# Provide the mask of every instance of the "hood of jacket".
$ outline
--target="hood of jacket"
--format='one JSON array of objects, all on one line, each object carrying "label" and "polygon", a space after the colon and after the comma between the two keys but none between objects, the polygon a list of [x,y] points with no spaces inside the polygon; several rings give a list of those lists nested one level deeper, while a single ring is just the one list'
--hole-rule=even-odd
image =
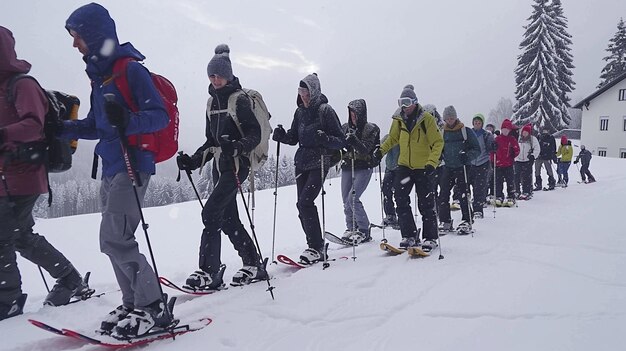
[{"label": "hood of jacket", "polygon": [[[300,81],[300,85],[305,84],[308,90],[309,90],[310,98],[309,108],[316,107],[323,103],[327,103],[328,101],[326,97],[322,95],[321,88],[321,84],[317,75],[315,74],[309,74]],[[304,108],[304,106],[299,94],[298,93],[297,100],[297,106]],[[322,101],[324,99],[327,101]]]},{"label": "hood of jacket", "polygon": [[[348,105],[348,125],[352,128],[362,133],[364,128],[367,123],[367,108],[366,103],[364,99],[359,99],[351,101]],[[352,124],[352,120],[350,117],[350,111],[354,111],[357,117],[357,122],[356,126]]]},{"label": "hood of jacket", "polygon": [[87,72],[90,78],[101,77],[110,74],[113,64],[118,58],[125,57],[131,57],[141,61],[146,58],[129,43],[120,44],[116,32],[115,22],[110,16],[108,11],[100,5],[95,3],[90,3],[79,8],[72,13],[66,21],[66,30],[75,32],[81,37],[88,47],[89,51],[83,58],[87,65]]},{"label": "hood of jacket", "polygon": [[18,59],[15,50],[15,41],[12,32],[6,28],[0,26],[0,80],[6,79],[18,73],[28,73],[31,67],[30,63],[24,60]]}]

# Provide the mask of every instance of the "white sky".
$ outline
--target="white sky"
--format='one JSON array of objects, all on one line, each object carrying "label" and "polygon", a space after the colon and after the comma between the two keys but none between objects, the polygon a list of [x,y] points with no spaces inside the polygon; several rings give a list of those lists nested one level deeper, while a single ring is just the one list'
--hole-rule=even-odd
[{"label": "white sky", "polygon": [[[462,120],[469,120],[475,112],[489,113],[500,97],[514,98],[514,71],[526,20],[531,14],[532,0],[436,1],[399,1],[377,2],[324,0],[315,2],[285,1],[108,1],[101,1],[116,21],[120,42],[131,41],[147,58],[146,63],[151,70],[163,74],[174,82],[180,95],[182,150],[194,151],[204,140],[204,114],[207,92],[206,66],[216,45],[224,42],[230,45],[234,73],[245,87],[255,88],[263,94],[273,116],[272,124],[290,124],[295,106],[296,89],[301,78],[314,71],[319,74],[323,90],[343,122],[347,119],[347,102],[357,98],[367,99],[370,120],[379,124],[383,133],[389,129],[388,117],[395,110],[396,100],[405,84],[414,83],[420,103],[434,103],[441,112],[446,105],[454,105]],[[87,105],[89,98],[89,87],[81,57],[64,28],[65,20],[72,11],[87,2],[73,0],[58,2],[25,0],[1,3],[0,23],[12,30],[17,41],[18,56],[34,64],[32,72],[48,88],[74,93]],[[614,35],[620,16],[626,15],[626,0],[567,1],[562,5],[569,20],[569,33],[573,36],[574,74],[577,89],[571,97],[575,101],[592,93],[598,83],[608,41]]]}]

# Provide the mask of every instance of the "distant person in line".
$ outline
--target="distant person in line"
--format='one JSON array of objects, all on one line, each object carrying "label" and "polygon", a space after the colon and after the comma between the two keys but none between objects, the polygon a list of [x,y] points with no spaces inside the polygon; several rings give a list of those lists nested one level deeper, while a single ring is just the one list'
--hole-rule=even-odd
[{"label": "distant person in line", "polygon": [[[16,250],[24,258],[45,269],[54,278],[58,280],[45,299],[44,304],[56,306],[67,304],[74,295],[78,297],[89,290],[78,271],[66,257],[49,243],[45,237],[33,232],[34,220],[32,212],[36,202],[40,195],[48,192],[45,160],[28,151],[34,143],[44,143],[44,120],[49,107],[43,92],[35,80],[27,78],[15,80],[12,93],[7,90],[12,79],[20,74],[27,74],[32,66],[27,61],[18,59],[15,50],[15,42],[12,32],[6,28],[0,26],[0,101],[0,176],[2,185],[0,185],[0,268],[0,320],[21,314],[27,297],[21,290],[21,277],[17,263]],[[7,98],[8,94],[13,94],[12,102]]]},{"label": "distant person in line", "polygon": [[552,161],[556,162],[556,142],[554,137],[549,133],[549,129],[543,127],[541,134],[538,138],[540,146],[540,153],[535,162],[535,186],[534,190],[538,191],[543,189],[541,173],[542,166],[545,168],[548,176],[548,186],[547,190],[554,190],[556,181],[554,177],[552,166]]},{"label": "distant person in line", "polygon": [[[490,158],[490,170],[488,178],[488,182],[487,193],[488,199],[495,199],[495,190],[494,175],[495,165],[494,165],[492,160]],[[486,131],[492,134],[494,140],[496,136],[500,134],[500,131],[496,129],[494,125],[490,123],[485,126],[485,131]]]},{"label": "distant person in line", "polygon": [[536,137],[532,135],[532,124],[528,124],[524,126],[518,140],[520,151],[518,155],[515,159],[515,185],[519,200],[530,200],[532,196],[533,186],[532,181],[533,167],[535,159],[540,155],[540,146]]},{"label": "distant person in line", "polygon": [[[496,171],[496,194],[495,205],[498,206],[512,207],[515,203],[514,166],[513,168],[514,161],[520,151],[518,142],[516,138],[509,135],[511,131],[517,128],[509,119],[505,119],[502,124],[501,129],[501,134],[494,139],[497,146],[497,150],[491,154],[491,160],[495,163]],[[503,190],[505,181],[507,185],[507,198],[505,199]]]},{"label": "distant person in line", "polygon": [[[591,183],[596,182],[596,180],[591,173],[589,169],[590,162],[592,157],[592,155],[590,151],[586,149],[585,145],[581,145],[579,153],[574,162],[576,165],[580,160],[581,164],[580,171],[582,182],[587,183]],[[588,176],[588,181],[587,179]]]},{"label": "distant person in line", "polygon": [[[173,318],[166,308],[159,284],[153,269],[139,249],[135,236],[141,217],[136,197],[142,205],[151,177],[156,172],[154,153],[137,144],[129,146],[127,151],[133,170],[140,181],[135,188],[127,170],[120,134],[128,136],[150,133],[163,129],[169,124],[169,118],[161,97],[153,82],[149,71],[140,62],[146,58],[129,43],[119,44],[115,23],[105,8],[94,2],[76,9],[66,21],[65,27],[73,39],[73,46],[81,53],[86,64],[86,72],[91,82],[91,107],[85,119],[73,121],[65,121],[61,131],[61,136],[68,139],[80,139],[99,140],[94,151],[102,160],[102,178],[100,192],[102,207],[102,217],[99,236],[101,251],[109,257],[122,294],[122,304],[110,313],[101,324],[100,333],[114,333],[121,337],[131,338],[145,334],[152,330],[169,326]],[[128,57],[136,60],[128,63],[127,76],[132,98],[137,105],[138,111],[133,113],[112,79],[113,67],[116,61]],[[105,101],[105,94],[113,94],[116,101]]]},{"label": "distant person in line", "polygon": [[420,240],[410,204],[410,198],[414,184],[417,193],[419,210],[422,216],[423,238],[421,249],[427,252],[434,250],[437,246],[438,233],[432,182],[428,179],[433,177],[440,158],[443,146],[443,138],[439,131],[435,118],[418,104],[418,100],[412,85],[406,85],[403,90],[398,101],[399,113],[393,117],[388,139],[374,153],[378,161],[396,145],[400,145],[400,152],[395,187],[398,219],[400,223],[402,239],[399,246],[405,248],[420,245]]},{"label": "distant person in line", "polygon": [[568,170],[571,164],[573,156],[573,148],[570,142],[564,134],[561,138],[561,142],[558,149],[556,154],[557,158],[557,163],[558,185],[564,188],[568,186],[569,179]]},{"label": "distant person in line", "polygon": [[[229,55],[230,49],[225,43],[215,47],[215,54],[207,66],[207,78],[211,81],[208,89],[210,97],[207,103],[205,132],[206,142],[191,156],[183,154],[176,157],[180,170],[196,170],[213,158],[212,176],[214,187],[201,212],[204,227],[200,241],[198,269],[187,278],[185,287],[197,291],[205,291],[223,289],[223,277],[226,267],[221,261],[221,232],[227,235],[242,260],[243,267],[234,274],[231,285],[240,286],[255,281],[267,279],[268,275],[252,239],[240,220],[237,204],[238,185],[248,177],[251,165],[249,153],[258,145],[261,139],[261,128],[253,112],[250,99],[243,91],[238,77],[234,76]],[[228,105],[233,102],[242,133],[232,116]]]},{"label": "distant person in line", "polygon": [[469,175],[469,181],[473,190],[473,199],[472,206],[474,219],[484,218],[483,208],[485,207],[487,194],[487,190],[490,186],[489,179],[492,179],[493,173],[491,169],[490,153],[495,150],[495,144],[494,137],[492,133],[482,128],[484,121],[484,116],[479,113],[474,116],[472,120],[473,127],[473,131],[478,141],[480,148],[480,153],[475,159],[471,160],[471,165]]},{"label": "distant person in line", "polygon": [[[391,227],[394,229],[400,229],[397,218],[395,201],[394,199],[395,195],[394,184],[398,166],[399,148],[397,144],[385,155],[385,167],[386,165],[384,176],[382,181],[383,205],[385,217],[382,224],[387,227]],[[388,134],[383,137],[382,141],[383,144],[388,137]]]},{"label": "distant person in line", "polygon": [[327,176],[330,166],[332,150],[338,150],[344,147],[346,137],[342,130],[337,114],[329,104],[326,96],[322,94],[321,87],[317,74],[313,73],[303,78],[299,83],[297,99],[297,107],[290,129],[286,131],[280,127],[275,128],[272,140],[289,145],[299,145],[294,158],[297,192],[297,207],[302,227],[305,233],[308,247],[299,257],[301,262],[305,264],[313,264],[324,260],[326,253],[320,221],[315,201],[322,188],[322,184]]},{"label": "distant person in line", "polygon": [[343,154],[341,188],[346,227],[347,228],[342,237],[345,241],[356,243],[371,241],[370,230],[370,222],[362,202],[361,197],[369,184],[374,168],[378,163],[373,158],[372,152],[380,143],[380,129],[376,124],[367,122],[367,107],[364,99],[352,100],[348,105],[348,122],[343,125],[342,129],[346,136],[345,145],[347,152]]}]

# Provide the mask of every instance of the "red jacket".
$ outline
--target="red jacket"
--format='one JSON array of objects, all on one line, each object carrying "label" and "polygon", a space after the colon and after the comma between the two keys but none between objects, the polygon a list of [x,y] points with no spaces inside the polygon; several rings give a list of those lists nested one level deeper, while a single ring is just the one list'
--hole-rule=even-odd
[{"label": "red jacket", "polygon": [[[17,81],[15,88],[15,102],[10,104],[7,100],[7,86],[11,78],[18,73],[28,73],[31,66],[27,61],[17,59],[15,48],[15,41],[10,30],[0,26],[0,131],[3,142],[0,146],[0,172],[4,173],[10,195],[32,195],[46,193],[47,189],[46,171],[44,166],[13,162],[5,164],[6,154],[12,151],[21,143],[42,140],[44,136],[43,129],[45,115],[47,111],[47,101],[43,93],[35,81],[31,79],[21,79]],[[0,180],[0,196],[7,196],[5,185]]]},{"label": "red jacket", "polygon": [[497,152],[492,152],[490,158],[493,163],[494,158],[494,154],[496,157],[496,167],[508,167],[513,166],[515,157],[519,154],[520,148],[518,142],[515,137],[509,136],[505,136],[501,134],[495,138],[495,142],[497,145]]}]

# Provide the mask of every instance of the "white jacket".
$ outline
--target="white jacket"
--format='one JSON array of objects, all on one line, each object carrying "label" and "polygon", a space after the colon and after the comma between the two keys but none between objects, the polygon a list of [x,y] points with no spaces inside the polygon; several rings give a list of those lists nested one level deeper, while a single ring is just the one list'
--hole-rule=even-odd
[{"label": "white jacket", "polygon": [[[520,137],[518,141],[520,149],[520,153],[515,159],[515,161],[522,162],[527,162],[529,161],[528,157],[532,148],[532,153],[535,158],[539,157],[540,151],[540,146],[538,140],[535,136],[531,136],[530,140],[525,141]],[[532,147],[530,146],[532,142]]]}]

